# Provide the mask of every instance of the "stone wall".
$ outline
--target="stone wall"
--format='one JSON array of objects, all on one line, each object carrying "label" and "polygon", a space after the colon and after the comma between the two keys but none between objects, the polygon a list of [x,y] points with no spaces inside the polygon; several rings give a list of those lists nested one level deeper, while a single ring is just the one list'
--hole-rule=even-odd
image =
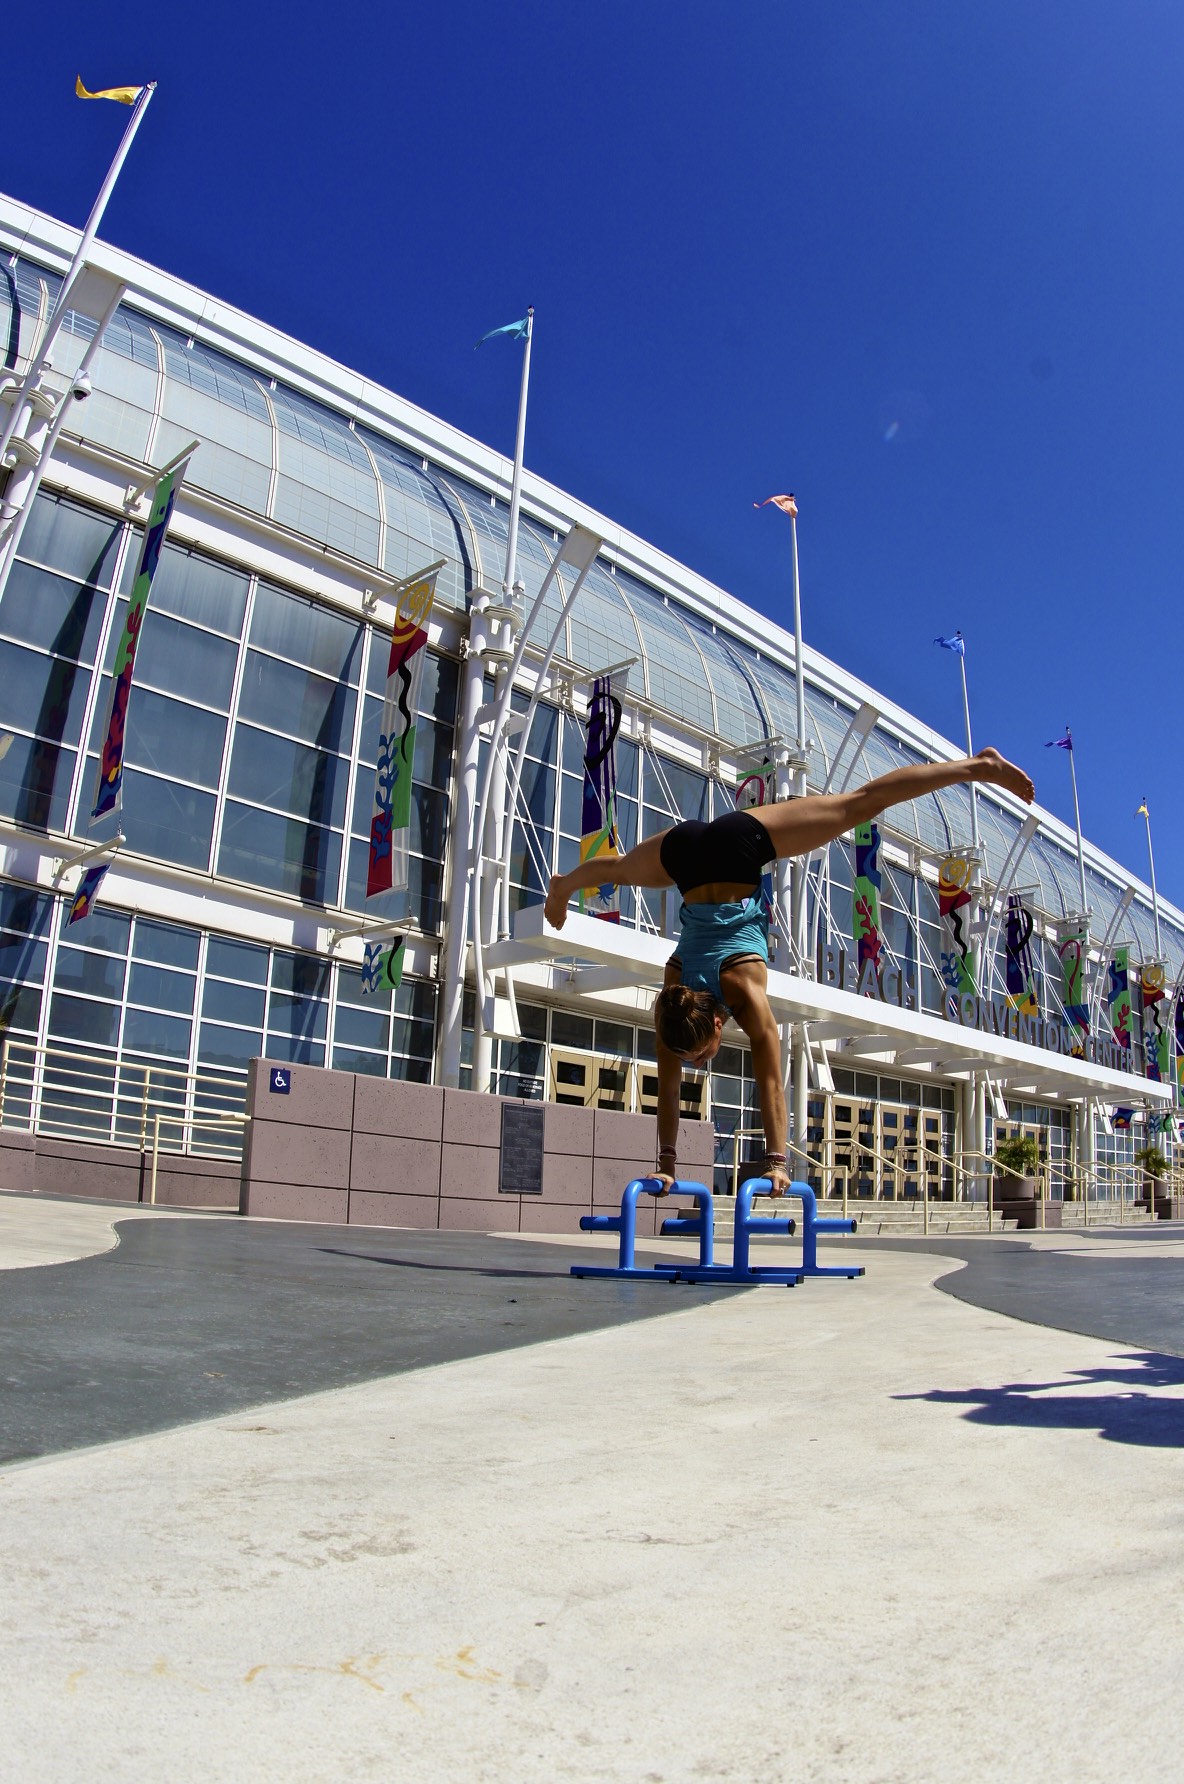
[{"label": "stone wall", "polygon": [[[277,1095],[269,1087],[274,1062],[260,1059],[251,1065],[247,1107],[251,1118],[243,1160],[240,1211],[251,1216],[353,1224],[481,1231],[576,1232],[581,1214],[615,1210],[626,1182],[653,1170],[655,1135],[654,1117],[545,1104],[542,1194],[512,1195],[498,1192],[502,1105],[515,1099],[300,1066],[286,1068],[289,1092]],[[711,1122],[682,1122],[679,1134],[680,1173],[710,1184],[715,1146]],[[672,1204],[646,1201],[639,1211],[639,1232],[653,1232]]]},{"label": "stone wall", "polygon": [[[142,1153],[138,1147],[85,1142],[0,1127],[0,1189],[17,1193],[31,1193],[135,1203],[148,1201],[151,1188],[151,1150]],[[234,1209],[240,1194],[238,1158],[210,1159],[160,1151],[155,1201],[166,1206]]]}]

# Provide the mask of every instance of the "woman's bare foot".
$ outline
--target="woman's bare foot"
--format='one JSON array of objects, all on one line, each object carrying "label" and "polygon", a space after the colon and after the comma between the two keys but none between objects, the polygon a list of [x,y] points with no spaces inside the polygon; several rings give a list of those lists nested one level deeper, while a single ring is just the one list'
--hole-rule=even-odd
[{"label": "woman's bare foot", "polygon": [[1001,785],[1028,803],[1033,802],[1035,790],[1033,781],[1025,771],[1007,760],[993,746],[980,749],[972,759],[978,771],[972,778]]},{"label": "woman's bare foot", "polygon": [[551,878],[544,906],[545,919],[550,926],[557,930],[562,929],[565,923],[570,894],[566,886],[565,876],[556,873]]}]

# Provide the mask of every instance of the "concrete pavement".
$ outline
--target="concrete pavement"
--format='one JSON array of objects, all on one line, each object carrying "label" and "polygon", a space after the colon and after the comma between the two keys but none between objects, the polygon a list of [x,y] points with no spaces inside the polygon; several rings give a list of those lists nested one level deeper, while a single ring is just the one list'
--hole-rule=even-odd
[{"label": "concrete pavement", "polygon": [[[931,1287],[957,1260],[881,1246],[859,1248],[865,1279],[719,1295],[654,1286],[663,1312],[440,1364],[7,1469],[0,1476],[4,1593],[0,1601],[0,1735],[13,1777],[30,1780],[116,1779],[514,1781],[832,1780],[864,1784],[975,1780],[1175,1780],[1179,1770],[1184,1385],[1176,1358],[1009,1318]],[[538,1246],[554,1270],[573,1248]],[[1100,1277],[1111,1262],[1098,1255],[1078,1266]]]}]

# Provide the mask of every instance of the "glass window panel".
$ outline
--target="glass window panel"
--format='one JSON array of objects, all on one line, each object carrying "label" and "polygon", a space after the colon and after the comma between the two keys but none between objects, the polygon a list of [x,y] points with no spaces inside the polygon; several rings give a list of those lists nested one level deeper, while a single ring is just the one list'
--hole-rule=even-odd
[{"label": "glass window panel", "polygon": [[[267,729],[283,732],[325,749],[349,751],[352,746],[355,698],[353,690],[325,676],[312,673],[250,650],[245,664],[239,707],[240,718],[251,719]],[[376,728],[374,755],[378,751]]]},{"label": "glass window panel", "polygon": [[330,968],[329,963],[313,955],[278,951],[273,955],[271,978],[273,992],[280,992],[300,998],[324,998],[328,991]]},{"label": "glass window panel", "polygon": [[61,914],[59,933],[66,941],[87,949],[110,953],[126,958],[130,934],[131,917],[102,906],[85,919],[85,926],[67,926],[68,902],[60,906]]},{"label": "glass window panel", "polygon": [[6,982],[19,981],[33,981],[40,983],[44,978],[48,949],[46,942],[34,938],[26,934],[0,933],[0,973]]},{"label": "glass window panel", "polygon": [[631,1025],[597,1020],[595,1024],[595,1049],[600,1052],[621,1055],[632,1055],[634,1048],[634,1031]]},{"label": "glass window panel", "polygon": [[126,1014],[124,1033],[124,1045],[143,1052],[161,1054],[184,1061],[188,1059],[191,1035],[191,1023],[187,1019],[154,1011],[129,1008]]},{"label": "glass window panel", "polygon": [[221,1026],[203,1020],[199,1032],[199,1059],[205,1064],[231,1067],[246,1066],[252,1058],[262,1057],[263,1039],[261,1031]]},{"label": "glass window panel", "polygon": [[216,975],[258,985],[265,985],[267,981],[270,952],[264,947],[212,935],[208,941],[206,968],[207,975]]},{"label": "glass window panel", "polygon": [[[48,894],[38,892],[30,888],[8,883],[0,887],[0,929],[14,931],[21,935],[42,935],[48,932],[54,901]],[[6,938],[0,937],[0,945]]]},{"label": "glass window panel", "polygon": [[392,1019],[392,1052],[428,1060],[431,1056],[433,1044],[433,1028],[430,1022],[396,1015]]},{"label": "glass window panel", "polygon": [[[126,715],[125,760],[128,765],[167,774],[171,772],[211,789],[218,788],[227,724],[222,716],[182,703],[144,687],[133,687]],[[104,676],[93,723],[90,746],[96,752],[106,736],[110,701],[111,677]]]},{"label": "glass window panel", "polygon": [[172,545],[165,545],[152,586],[151,605],[157,610],[210,628],[237,639],[241,636],[249,579],[246,573]]},{"label": "glass window panel", "polygon": [[36,497],[21,542],[21,555],[85,581],[109,587],[123,523],[111,520],[73,503],[55,498],[42,491]]},{"label": "glass window panel", "polygon": [[388,1013],[380,1009],[368,1011],[347,1007],[339,1007],[336,1016],[334,1034],[335,1043],[381,1050],[384,1054],[389,1044],[390,1018]]},{"label": "glass window panel", "polygon": [[0,724],[36,733],[54,744],[77,744],[91,673],[63,657],[49,656],[0,640]]},{"label": "glass window panel", "polygon": [[130,1002],[189,1015],[193,1010],[196,980],[191,975],[154,964],[133,963],[130,974],[128,997]]},{"label": "glass window panel", "polygon": [[11,1030],[28,1031],[35,1034],[39,1027],[43,992],[40,985],[18,984],[0,976],[0,1036]]},{"label": "glass window panel", "polygon": [[48,741],[25,738],[0,730],[0,815],[13,819],[16,823],[40,830],[65,831],[70,790],[75,761],[75,752]]},{"label": "glass window panel", "polygon": [[[206,633],[149,607],[142,628],[136,656],[135,681],[137,688],[151,687],[211,706],[224,713],[228,712],[238,651],[233,643]],[[106,654],[105,670],[111,672],[127,610],[121,601],[114,620]]]},{"label": "glass window panel", "polygon": [[195,972],[198,963],[199,935],[193,930],[138,917],[135,925],[132,950],[133,957]]},{"label": "glass window panel", "polygon": [[341,835],[310,823],[261,811],[227,800],[218,864],[219,873],[318,903],[336,897],[340,865]]},{"label": "glass window panel", "polygon": [[[125,964],[122,958],[111,955],[85,952],[79,948],[63,944],[59,947],[55,969],[55,986],[115,1000],[122,998],[125,976]],[[87,940],[79,924],[79,940]]]},{"label": "glass window panel", "polygon": [[55,991],[51,1000],[49,1035],[51,1044],[58,1041],[72,1041],[91,1047],[102,1046],[109,1047],[117,1044],[120,1012],[118,1005],[84,999]]},{"label": "glass window panel", "polygon": [[0,631],[8,637],[89,664],[94,662],[108,599],[106,594],[58,575],[18,562],[13,565],[0,605]]},{"label": "glass window panel", "polygon": [[268,1031],[266,1043],[266,1057],[298,1063],[321,1066],[325,1063],[325,1044],[306,1037]]},{"label": "glass window panel", "polygon": [[340,825],[343,821],[348,772],[348,760],[241,724],[236,725],[228,791],[241,799],[277,807],[290,814],[317,823]]},{"label": "glass window panel", "polygon": [[363,1010],[387,1010],[390,1006],[392,993],[388,986],[372,993],[363,993],[360,969],[343,964],[339,969],[337,998],[339,1007],[346,1005]]},{"label": "glass window panel", "polygon": [[[215,795],[128,766],[123,776],[123,805],[119,823],[131,850],[174,864],[203,870],[208,869],[214,819]],[[97,757],[88,757],[88,773],[82,806],[89,805],[97,769]]]},{"label": "glass window panel", "polygon": [[205,1017],[245,1027],[262,1027],[265,1013],[265,991],[262,987],[229,983],[206,977],[203,995],[202,1012]]},{"label": "glass window panel", "polygon": [[387,1053],[370,1053],[335,1045],[332,1054],[332,1070],[356,1073],[379,1077],[387,1077]]},{"label": "glass window panel", "polygon": [[334,613],[317,604],[260,581],[250,631],[250,644],[288,658],[306,668],[357,685],[364,625]]},{"label": "glass window panel", "polygon": [[563,1047],[590,1050],[593,1044],[594,1029],[592,1020],[563,1010],[555,1010],[552,1014],[552,1044]]}]

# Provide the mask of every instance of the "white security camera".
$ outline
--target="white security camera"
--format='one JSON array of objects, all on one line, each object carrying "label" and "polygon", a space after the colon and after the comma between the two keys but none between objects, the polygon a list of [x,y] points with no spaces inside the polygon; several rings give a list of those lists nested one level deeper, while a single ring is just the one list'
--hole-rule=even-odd
[{"label": "white security camera", "polygon": [[84,400],[92,394],[92,383],[88,372],[82,371],[74,378],[71,389],[71,395],[76,400]]}]

